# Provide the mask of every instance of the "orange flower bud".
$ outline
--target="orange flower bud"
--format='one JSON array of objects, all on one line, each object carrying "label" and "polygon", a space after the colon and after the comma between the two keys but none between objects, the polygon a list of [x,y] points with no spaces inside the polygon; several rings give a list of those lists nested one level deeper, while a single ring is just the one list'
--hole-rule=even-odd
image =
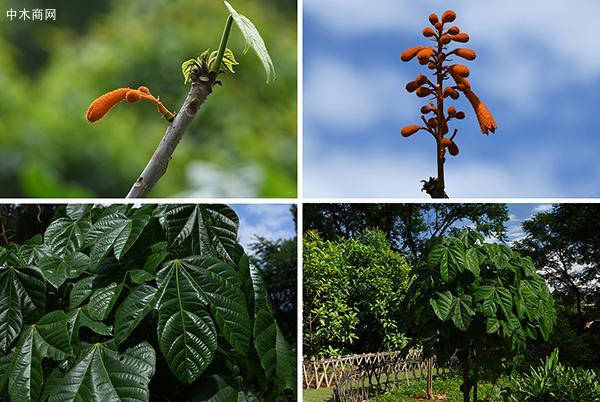
[{"label": "orange flower bud", "polygon": [[465,78],[469,76],[470,72],[469,68],[463,65],[457,64],[455,64],[448,67],[448,69],[451,74],[456,74],[460,76]]},{"label": "orange flower bud", "polygon": [[454,88],[450,87],[446,87],[443,92],[443,94],[444,98],[449,97],[455,100],[459,98],[459,94]]},{"label": "orange flower bud", "polygon": [[145,86],[140,86],[138,89],[138,91],[142,92],[146,94],[150,94],[150,93],[149,89]]},{"label": "orange flower bud", "polygon": [[469,82],[468,79],[458,74],[454,68],[448,68],[448,71],[457,85],[457,88],[461,91],[470,90],[471,87]]},{"label": "orange flower bud", "polygon": [[456,114],[457,112],[456,108],[452,106],[450,107],[449,107],[447,111],[449,116],[452,116]]},{"label": "orange flower bud", "polygon": [[416,91],[416,95],[421,98],[429,96],[432,92],[431,90],[423,87],[419,87]]},{"label": "orange flower bud", "polygon": [[402,136],[407,137],[408,137],[414,134],[420,130],[425,128],[424,127],[417,125],[410,125],[403,128],[402,128],[401,132]]},{"label": "orange flower bud", "polygon": [[438,22],[434,25],[437,30],[441,30],[443,28],[443,24],[440,22]]},{"label": "orange flower bud", "polygon": [[465,113],[461,111],[457,112],[454,116],[454,118],[459,119],[457,120],[461,120],[465,118]]},{"label": "orange flower bud", "polygon": [[448,33],[451,35],[456,35],[460,33],[460,31],[459,27],[455,26],[453,26],[448,29]]},{"label": "orange flower bud", "polygon": [[452,10],[446,10],[442,15],[442,22],[444,23],[448,23],[453,22],[456,18],[456,13]]},{"label": "orange flower bud", "polygon": [[451,142],[451,143],[448,147],[448,149],[449,153],[453,156],[455,156],[459,154],[459,149],[457,145],[453,142]]},{"label": "orange flower bud", "polygon": [[418,46],[411,48],[404,51],[400,56],[402,61],[406,62],[411,60],[422,50],[428,48],[427,46]]},{"label": "orange flower bud", "polygon": [[429,118],[428,121],[429,126],[434,128],[438,126],[438,122],[437,119],[432,117],[433,118]]},{"label": "orange flower bud", "polygon": [[451,37],[448,35],[442,35],[440,38],[440,42],[445,45],[446,45],[451,42]]},{"label": "orange flower bud", "polygon": [[431,37],[435,35],[435,31],[431,28],[429,27],[425,27],[423,31],[423,36],[427,37]]},{"label": "orange flower bud", "polygon": [[427,106],[423,106],[420,110],[422,114],[427,114],[433,111],[433,109],[431,107]]},{"label": "orange flower bud", "polygon": [[101,118],[115,105],[124,99],[125,99],[126,93],[131,89],[127,88],[120,88],[105,94],[94,100],[88,109],[86,115],[87,120],[91,123],[95,122]]},{"label": "orange flower bud", "polygon": [[427,67],[431,70],[436,69],[436,63],[431,62],[429,63],[428,63]]},{"label": "orange flower bud", "polygon": [[434,25],[438,23],[438,18],[436,14],[432,14],[429,16],[429,20],[432,25]]},{"label": "orange flower bud", "polygon": [[487,134],[491,131],[494,134],[497,125],[491,113],[484,103],[478,98],[476,94],[469,90],[465,91],[465,95],[471,104],[474,110],[480,125],[481,130],[483,134]]},{"label": "orange flower bud", "polygon": [[422,85],[426,83],[427,81],[427,77],[425,75],[421,74],[420,74],[416,77],[415,82],[416,82],[420,85]]},{"label": "orange flower bud", "polygon": [[476,58],[476,54],[473,50],[464,48],[458,48],[454,51],[457,56],[464,58],[468,60],[473,60]]},{"label": "orange flower bud", "polygon": [[465,33],[460,33],[458,34],[450,36],[451,40],[458,42],[465,43],[469,41],[469,35]]},{"label": "orange flower bud", "polygon": [[415,81],[410,81],[406,86],[406,90],[411,93],[413,92],[421,86]]},{"label": "orange flower bud", "polygon": [[131,103],[136,102],[140,100],[142,96],[142,92],[138,90],[133,90],[133,89],[127,92],[125,97],[127,101]]},{"label": "orange flower bud", "polygon": [[417,57],[421,65],[424,65],[428,63],[430,58],[433,56],[434,52],[433,48],[428,47],[426,48],[421,50],[417,53]]}]

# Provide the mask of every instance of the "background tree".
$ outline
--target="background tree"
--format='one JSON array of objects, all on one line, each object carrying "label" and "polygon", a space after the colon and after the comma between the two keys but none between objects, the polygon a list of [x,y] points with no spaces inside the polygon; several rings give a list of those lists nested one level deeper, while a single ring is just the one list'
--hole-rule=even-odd
[{"label": "background tree", "polygon": [[250,244],[250,249],[253,253],[250,258],[253,264],[259,269],[263,276],[268,291],[268,295],[274,308],[274,313],[286,338],[294,350],[296,350],[297,328],[297,238],[272,240],[257,236],[255,241]]},{"label": "background tree", "polygon": [[427,253],[425,258],[415,267],[401,317],[404,331],[423,346],[425,355],[435,355],[439,362],[446,362],[454,353],[460,361],[463,369],[463,400],[468,402],[473,388],[473,402],[477,401],[477,384],[480,367],[492,362],[498,362],[501,357],[524,353],[528,340],[542,339],[548,340],[556,318],[553,299],[545,282],[537,273],[530,258],[524,257],[504,244],[486,244],[482,235],[472,231],[466,231],[455,237],[445,237],[435,242]]},{"label": "background tree", "polygon": [[305,234],[303,246],[304,308],[303,332],[304,354],[308,356],[327,356],[348,353],[362,353],[392,350],[396,350],[404,346],[406,340],[398,328],[399,309],[406,290],[409,268],[404,257],[392,249],[383,232],[376,230],[367,230],[350,239],[322,240],[317,232],[310,231]]},{"label": "background tree", "polygon": [[429,240],[460,230],[460,226],[471,225],[484,235],[503,240],[506,232],[505,223],[509,219],[506,204],[304,204],[304,230],[317,230],[324,240],[333,240],[340,236],[349,238],[369,228],[378,229],[384,232],[393,249],[407,253],[411,261],[417,258],[426,248]]}]

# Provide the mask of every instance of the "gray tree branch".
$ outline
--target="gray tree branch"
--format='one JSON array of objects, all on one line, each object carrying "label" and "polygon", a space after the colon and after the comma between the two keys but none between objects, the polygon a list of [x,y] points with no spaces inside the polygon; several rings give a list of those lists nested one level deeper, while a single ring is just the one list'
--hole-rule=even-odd
[{"label": "gray tree branch", "polygon": [[194,81],[190,90],[181,108],[169,126],[163,138],[149,161],[139,177],[133,185],[127,195],[127,198],[142,198],[146,197],[166,171],[173,154],[178,144],[183,137],[187,128],[196,115],[201,105],[212,91],[213,81]]}]

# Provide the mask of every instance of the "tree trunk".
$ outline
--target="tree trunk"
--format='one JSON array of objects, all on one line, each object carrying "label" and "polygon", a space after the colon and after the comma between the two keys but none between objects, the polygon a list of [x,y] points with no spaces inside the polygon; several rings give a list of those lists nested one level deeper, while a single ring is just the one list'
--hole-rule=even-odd
[{"label": "tree trunk", "polygon": [[469,393],[468,379],[469,377],[469,369],[468,356],[463,363],[463,401],[466,402],[470,402]]},{"label": "tree trunk", "polygon": [[473,395],[473,402],[477,402],[478,398],[478,390],[477,388],[478,384],[478,380],[479,358],[475,350],[474,352],[474,374]]},{"label": "tree trunk", "polygon": [[429,357],[427,360],[427,399],[434,399],[432,386],[433,366],[433,357]]}]

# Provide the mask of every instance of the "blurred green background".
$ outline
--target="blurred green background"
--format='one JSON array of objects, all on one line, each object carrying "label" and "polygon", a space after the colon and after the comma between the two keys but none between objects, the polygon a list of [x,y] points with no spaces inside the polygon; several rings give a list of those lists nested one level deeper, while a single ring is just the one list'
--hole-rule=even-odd
[{"label": "blurred green background", "polygon": [[[206,48],[217,49],[228,12],[221,0],[100,0],[86,1],[0,0],[0,174],[0,197],[124,197],[164,135],[167,125],[150,103],[118,104],[106,117],[91,125],[85,120],[85,112],[93,99],[115,88],[146,86],[172,110],[178,110],[189,88],[183,85],[181,62],[199,55]],[[151,193],[152,197],[296,197],[297,77],[296,0],[232,0],[231,5],[254,22],[264,39],[276,68],[277,80],[266,86],[263,66],[251,49],[244,55],[244,40],[237,27],[233,28],[228,45],[234,52],[240,64],[235,75],[222,76],[223,87],[216,87],[201,109],[176,151],[166,174]],[[5,12],[12,9],[56,8],[57,21],[9,21]]]}]

